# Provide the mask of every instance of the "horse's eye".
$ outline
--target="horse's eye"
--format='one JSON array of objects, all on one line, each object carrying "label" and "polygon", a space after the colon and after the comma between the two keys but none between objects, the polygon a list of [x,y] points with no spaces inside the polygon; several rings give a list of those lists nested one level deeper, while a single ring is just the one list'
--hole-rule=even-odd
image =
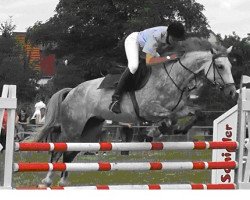
[{"label": "horse's eye", "polygon": [[224,69],[224,66],[222,65],[217,65],[217,68],[220,70]]}]

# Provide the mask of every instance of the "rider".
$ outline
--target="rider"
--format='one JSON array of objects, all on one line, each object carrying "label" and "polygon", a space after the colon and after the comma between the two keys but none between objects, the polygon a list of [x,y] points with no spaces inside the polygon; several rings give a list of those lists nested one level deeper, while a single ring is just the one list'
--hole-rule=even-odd
[{"label": "rider", "polygon": [[109,111],[110,110],[116,114],[121,113],[120,106],[120,101],[125,88],[126,84],[133,76],[138,68],[139,64],[139,54],[140,48],[142,48],[142,52],[146,53],[146,65],[153,65],[177,59],[179,55],[175,54],[165,57],[161,57],[157,51],[161,47],[165,45],[175,45],[179,41],[184,39],[185,31],[184,26],[179,22],[174,22],[167,26],[161,26],[150,28],[140,32],[134,32],[129,35],[125,40],[125,50],[128,62],[128,66],[129,70],[125,70],[120,79],[112,97],[112,102],[109,107]]}]

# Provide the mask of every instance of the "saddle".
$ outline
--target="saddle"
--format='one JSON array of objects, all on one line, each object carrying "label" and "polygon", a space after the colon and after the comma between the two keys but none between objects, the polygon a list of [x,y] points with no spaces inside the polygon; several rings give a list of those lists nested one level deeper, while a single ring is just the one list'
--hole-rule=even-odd
[{"label": "saddle", "polygon": [[[148,81],[151,74],[152,69],[144,63],[140,63],[140,64],[134,76],[132,81],[128,83],[128,87],[126,89],[127,92],[140,90],[140,89],[144,87]],[[110,74],[106,75],[102,82],[100,84],[98,88],[99,89],[115,89],[118,84],[120,78],[122,74],[125,70],[129,70],[130,69],[126,68],[125,69],[121,71],[121,73]]]},{"label": "saddle", "polygon": [[[140,62],[139,66],[135,74],[134,75],[133,80],[129,82],[125,92],[129,92],[134,108],[136,114],[139,120],[143,122],[144,122],[148,121],[146,120],[140,116],[138,103],[136,99],[135,92],[136,91],[141,89],[145,86],[148,81],[151,74],[152,69],[150,66],[146,66],[145,62]],[[122,73],[119,74],[109,74],[106,76],[105,77],[99,86],[98,89],[115,89],[117,85],[122,74]],[[129,70],[127,67],[125,70]]]}]

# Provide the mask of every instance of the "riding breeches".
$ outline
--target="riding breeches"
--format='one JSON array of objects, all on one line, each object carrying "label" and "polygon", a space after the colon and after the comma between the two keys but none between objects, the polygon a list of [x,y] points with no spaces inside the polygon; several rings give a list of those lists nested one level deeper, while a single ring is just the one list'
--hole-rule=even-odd
[{"label": "riding breeches", "polygon": [[138,32],[132,32],[125,40],[125,50],[128,62],[128,67],[131,73],[133,74],[137,71],[139,64],[139,51],[140,49],[139,44],[137,40],[138,34]]}]

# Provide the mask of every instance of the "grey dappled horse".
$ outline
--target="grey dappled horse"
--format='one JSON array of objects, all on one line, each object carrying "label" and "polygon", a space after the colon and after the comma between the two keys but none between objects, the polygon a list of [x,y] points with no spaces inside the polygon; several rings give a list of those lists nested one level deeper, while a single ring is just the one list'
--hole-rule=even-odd
[{"label": "grey dappled horse", "polygon": [[[135,92],[138,103],[141,116],[149,121],[155,122],[166,118],[186,116],[197,109],[197,106],[188,105],[189,97],[193,91],[189,83],[195,83],[195,90],[202,89],[207,79],[217,85],[221,86],[223,92],[227,95],[234,97],[236,93],[234,82],[231,71],[231,65],[227,56],[231,49],[212,50],[210,45],[207,41],[196,38],[190,38],[182,43],[185,53],[179,61],[152,66],[152,73],[146,85],[141,89]],[[115,114],[109,111],[108,107],[110,103],[113,90],[109,89],[97,89],[104,78],[98,78],[98,79],[87,81],[72,89],[68,88],[60,90],[52,96],[48,104],[45,124],[36,141],[53,142],[98,142],[104,120],[105,119],[116,121],[133,123],[140,122],[135,112],[129,94],[125,93],[121,102],[121,114]],[[51,162],[57,162],[63,153],[63,162],[70,163],[79,152],[52,152]],[[61,174],[59,185],[66,185],[67,181],[68,172],[66,171]],[[42,182],[47,186],[51,185],[53,172],[49,172],[46,177]]]}]

